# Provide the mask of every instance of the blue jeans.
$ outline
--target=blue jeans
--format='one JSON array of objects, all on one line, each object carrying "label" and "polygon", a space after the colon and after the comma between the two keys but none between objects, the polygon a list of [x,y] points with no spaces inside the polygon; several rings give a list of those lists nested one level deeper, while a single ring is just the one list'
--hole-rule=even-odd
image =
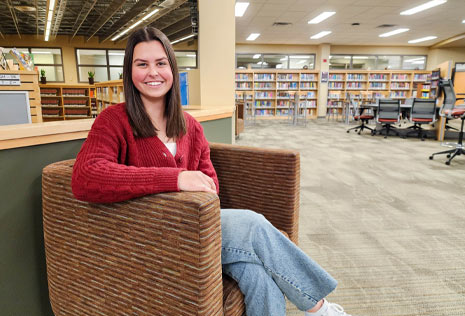
[{"label": "blue jeans", "polygon": [[245,298],[247,316],[271,315],[276,316],[284,316],[286,312],[286,304],[284,295],[302,311],[308,310],[334,290],[338,282],[332,277],[270,223],[264,216],[249,210],[221,209],[222,244],[222,271],[236,280]]}]

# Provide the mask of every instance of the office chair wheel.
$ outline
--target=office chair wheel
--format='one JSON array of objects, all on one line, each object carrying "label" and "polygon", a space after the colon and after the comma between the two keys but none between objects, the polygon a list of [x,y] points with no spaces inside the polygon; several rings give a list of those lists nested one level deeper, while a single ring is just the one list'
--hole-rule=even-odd
[{"label": "office chair wheel", "polygon": [[445,163],[446,165],[450,165],[450,161],[446,161]]},{"label": "office chair wheel", "polygon": [[451,156],[451,154],[449,154],[445,157],[450,158]]},{"label": "office chair wheel", "polygon": [[347,130],[347,134],[348,133],[351,131]]},{"label": "office chair wheel", "polygon": [[429,156],[429,159],[432,160],[433,160],[433,156]]}]

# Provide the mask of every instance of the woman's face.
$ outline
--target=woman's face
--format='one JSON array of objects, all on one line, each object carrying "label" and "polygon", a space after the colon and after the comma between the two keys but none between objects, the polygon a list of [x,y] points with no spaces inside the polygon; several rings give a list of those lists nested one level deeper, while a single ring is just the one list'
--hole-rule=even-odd
[{"label": "woman's face", "polygon": [[173,75],[165,49],[159,41],[154,40],[147,42],[139,42],[134,48],[132,66],[132,80],[135,86],[140,93],[143,102],[157,102],[164,101],[164,98],[171,88],[173,83]]}]

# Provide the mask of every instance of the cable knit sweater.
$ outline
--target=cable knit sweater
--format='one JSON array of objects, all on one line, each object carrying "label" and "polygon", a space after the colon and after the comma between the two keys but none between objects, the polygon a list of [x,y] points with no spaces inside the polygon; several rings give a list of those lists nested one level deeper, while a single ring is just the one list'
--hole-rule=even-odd
[{"label": "cable knit sweater", "polygon": [[208,143],[204,135],[202,126],[191,116],[184,112],[188,132],[177,141],[177,151],[174,157],[158,137],[134,137],[129,122],[124,102],[106,109],[97,117],[78,155],[73,169],[72,184],[72,190],[76,198],[80,200],[97,203],[108,203],[126,200],[153,193],[179,191],[178,184],[178,174],[184,170],[198,170],[213,178],[218,192],[219,188],[217,176],[210,159],[210,152]]}]

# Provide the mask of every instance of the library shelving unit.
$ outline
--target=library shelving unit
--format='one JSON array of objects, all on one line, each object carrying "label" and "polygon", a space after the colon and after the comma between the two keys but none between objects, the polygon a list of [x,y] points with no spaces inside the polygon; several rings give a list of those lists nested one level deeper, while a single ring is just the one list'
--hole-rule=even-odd
[{"label": "library shelving unit", "polygon": [[40,92],[38,86],[38,71],[16,70],[0,70],[0,90],[17,91],[28,91],[29,99],[29,103],[32,123],[42,122],[41,101]]},{"label": "library shelving unit", "polygon": [[425,87],[425,91],[432,80],[431,71],[385,70],[331,70],[329,74],[328,87],[328,99],[327,114],[335,116],[342,115],[344,104],[349,93],[359,100],[374,100],[380,98],[389,98],[400,99],[403,104],[407,98],[416,97],[418,88]]},{"label": "library shelving unit", "polygon": [[295,93],[299,95],[299,110],[301,115],[306,107],[308,117],[317,117],[318,71],[281,70],[271,69],[263,69],[259,70],[236,70],[235,81],[236,86],[235,95],[236,103],[244,103],[247,115],[262,118],[288,118],[289,111],[293,111],[293,103],[295,99]]},{"label": "library shelving unit", "polygon": [[91,85],[79,84],[40,84],[40,91],[42,110],[42,115],[43,121],[48,121],[67,120],[92,118],[92,104],[95,103],[94,93],[95,88]]},{"label": "library shelving unit", "polygon": [[431,78],[431,85],[430,92],[431,98],[437,98],[439,94],[439,87],[440,73],[440,69],[436,69],[432,71]]},{"label": "library shelving unit", "polygon": [[103,110],[109,106],[123,102],[124,100],[123,79],[108,81],[99,83],[95,83],[96,95],[96,113],[97,115]]}]

